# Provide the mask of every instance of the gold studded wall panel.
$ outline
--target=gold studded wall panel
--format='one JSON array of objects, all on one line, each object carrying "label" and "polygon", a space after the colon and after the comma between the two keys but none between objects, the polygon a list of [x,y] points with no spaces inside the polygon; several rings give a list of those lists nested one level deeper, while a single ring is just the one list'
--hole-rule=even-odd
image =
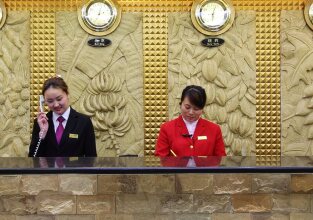
[{"label": "gold studded wall panel", "polygon": [[[303,10],[305,0],[232,0],[236,10],[253,10],[257,12],[256,23],[256,58],[256,153],[259,163],[270,163],[274,164],[280,161],[280,80],[280,10]],[[123,12],[144,12],[143,21],[144,81],[144,97],[145,123],[144,127],[145,135],[145,147],[144,152],[146,156],[153,155],[155,140],[160,124],[167,119],[168,114],[167,79],[167,18],[169,12],[190,12],[193,0],[157,0],[153,1],[127,0],[118,1],[122,8]],[[75,11],[83,0],[30,0],[26,1],[16,0],[4,0],[8,11],[27,10],[31,11],[31,110],[32,117],[37,110],[38,96],[43,80],[55,74],[56,55],[55,50],[55,11]]]},{"label": "gold studded wall panel", "polygon": [[256,131],[256,153],[258,162],[263,163],[263,162],[276,164],[275,163],[280,161],[280,60],[279,33],[280,29],[279,24],[280,12],[275,12],[257,11],[257,30],[256,28],[257,34],[257,83],[257,101],[256,112],[257,116]]},{"label": "gold studded wall panel", "polygon": [[145,143],[145,155],[149,156],[153,155],[155,146],[155,139],[162,121],[163,123],[167,118],[167,108],[168,104],[167,95],[167,13],[153,12],[151,13],[144,13],[143,18],[143,22],[144,66],[144,117],[145,129],[144,133]]},{"label": "gold studded wall panel", "polygon": [[55,75],[55,61],[56,57],[55,48],[55,13],[51,12],[41,12],[33,11],[31,14],[31,108],[32,116],[34,116],[38,110],[39,96],[43,82],[48,78]]}]

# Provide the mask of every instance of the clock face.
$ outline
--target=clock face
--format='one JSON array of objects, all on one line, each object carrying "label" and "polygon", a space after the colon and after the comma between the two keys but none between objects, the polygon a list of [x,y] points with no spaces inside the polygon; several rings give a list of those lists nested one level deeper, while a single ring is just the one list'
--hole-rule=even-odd
[{"label": "clock face", "polygon": [[208,3],[203,6],[202,9],[199,10],[199,20],[200,18],[202,22],[201,22],[204,26],[209,27],[209,26],[217,28],[222,26],[226,21],[229,16],[229,15],[225,9],[219,4],[214,2],[212,3]]},{"label": "clock face", "polygon": [[217,35],[222,33],[229,29],[234,19],[234,10],[231,4],[228,0],[197,0],[193,5],[191,15],[192,21],[195,27],[201,32],[208,35]]},{"label": "clock face", "polygon": [[115,10],[107,4],[103,2],[97,2],[93,4],[92,4],[87,8],[86,13],[86,21],[88,21],[91,26],[98,27],[105,27],[110,25],[115,17],[116,17],[116,10]]},{"label": "clock face", "polygon": [[93,35],[99,36],[103,36],[110,33],[115,30],[119,23],[121,18],[121,12],[115,0],[87,0],[85,4],[83,4],[81,8],[78,12],[78,19],[81,26],[85,31]]}]

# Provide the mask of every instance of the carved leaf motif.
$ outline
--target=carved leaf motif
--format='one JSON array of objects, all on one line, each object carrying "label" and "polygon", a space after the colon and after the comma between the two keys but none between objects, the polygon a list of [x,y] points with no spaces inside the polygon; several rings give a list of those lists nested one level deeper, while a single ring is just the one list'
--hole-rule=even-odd
[{"label": "carved leaf motif", "polygon": [[239,106],[239,101],[238,96],[236,96],[227,101],[226,109],[228,113],[235,111]]},{"label": "carved leaf motif", "polygon": [[[313,44],[311,32],[304,24],[303,15],[299,12],[287,12],[283,11],[282,16],[285,17],[282,24],[282,43],[283,55],[281,65],[282,63],[282,106],[285,106],[282,109],[283,118],[282,131],[283,135],[282,144],[286,146],[284,154],[291,155],[289,154],[310,155],[313,153],[311,150],[312,124],[312,112],[310,108],[313,108],[313,102],[311,102],[313,94],[312,77],[313,66],[312,62]],[[304,147],[298,148],[298,145],[303,145]]]},{"label": "carved leaf motif", "polygon": [[207,84],[206,89],[205,87],[207,97],[206,104],[207,105],[213,103],[214,99],[215,99],[216,91],[215,86],[214,88],[213,84]]},{"label": "carved leaf motif", "polygon": [[294,156],[298,155],[299,156],[303,156],[305,155],[304,152],[307,152],[309,147],[308,144],[304,143],[289,143],[291,144],[287,144],[283,152],[283,155],[288,156],[288,155],[290,156]]},{"label": "carved leaf motif", "polygon": [[305,120],[304,125],[309,125],[313,124],[313,112],[310,113],[310,114],[305,117]]},{"label": "carved leaf motif", "polygon": [[[313,44],[312,39],[310,39],[306,33],[296,30],[290,30],[287,35],[287,40],[288,40],[296,47],[298,51],[295,51],[296,53],[299,52],[299,48],[301,52],[305,51],[305,47],[307,52],[309,49],[313,49]],[[299,56],[300,59],[303,56]],[[299,55],[298,53],[297,55]]]},{"label": "carved leaf motif", "polygon": [[[215,48],[212,48],[204,50],[202,54],[198,56],[197,57],[197,63],[202,63],[204,60],[214,58],[216,55],[218,51],[219,50]],[[196,50],[195,55],[197,52]]]},{"label": "carved leaf motif", "polygon": [[251,125],[249,121],[246,117],[242,117],[240,121],[239,132],[241,136],[245,136],[246,133],[251,129]]},{"label": "carved leaf motif", "polygon": [[221,106],[225,106],[226,102],[226,95],[224,90],[220,89],[219,88],[216,92],[216,103]]},{"label": "carved leaf motif", "polygon": [[295,48],[292,44],[288,44],[286,43],[282,45],[281,48],[281,53],[285,58],[290,59],[294,57],[295,52]]},{"label": "carved leaf motif", "polygon": [[230,114],[229,121],[228,123],[229,127],[233,133],[237,133],[239,129],[240,121],[241,116],[239,112],[237,111],[238,112],[234,112]]},{"label": "carved leaf motif", "polygon": [[[229,90],[232,90],[238,88],[238,89],[235,94],[233,94],[227,97],[231,98],[232,97],[239,92],[239,88],[241,87],[238,86],[241,82],[242,81],[241,76],[233,76],[232,75],[231,80],[228,85]],[[230,93],[229,91],[228,93]]]},{"label": "carved leaf motif", "polygon": [[313,95],[313,84],[311,84],[305,88],[304,91],[304,95],[305,99],[307,97],[312,97]]},{"label": "carved leaf motif", "polygon": [[313,98],[311,98],[307,106],[307,108],[312,109],[313,109]]},{"label": "carved leaf motif", "polygon": [[[16,33],[14,30],[10,29],[5,29],[4,32],[7,38],[10,39],[10,43],[12,43],[15,47],[20,49],[22,46],[23,45],[19,35],[17,34]],[[11,49],[13,49],[12,47]]]},{"label": "carved leaf motif", "polygon": [[217,108],[215,104],[212,104],[210,105],[206,108],[204,110],[208,119],[214,121],[216,120],[217,110]]},{"label": "carved leaf motif", "polygon": [[174,47],[170,50],[168,51],[173,53],[172,54],[173,59],[177,58],[181,53],[183,49],[183,43],[181,40],[179,43],[174,46],[176,47]]},{"label": "carved leaf motif", "polygon": [[239,100],[241,100],[245,95],[247,91],[247,86],[243,83],[241,83],[239,93]]},{"label": "carved leaf motif", "polygon": [[252,106],[250,102],[245,98],[245,97],[241,99],[240,104],[240,108],[242,112],[250,118],[254,118],[256,117],[255,113],[256,115],[255,111],[252,110]]},{"label": "carved leaf motif", "polygon": [[310,83],[310,79],[307,72],[311,70],[313,70],[313,61],[312,63],[313,55],[313,50],[311,50],[304,56],[296,67],[291,79],[289,88],[291,88],[299,84],[300,80],[301,80],[306,84],[308,85]]},{"label": "carved leaf motif", "polygon": [[219,108],[216,115],[216,119],[219,124],[222,124],[226,122],[227,117],[227,113],[226,108],[222,107],[220,108]]},{"label": "carved leaf motif", "polygon": [[288,87],[289,89],[297,85],[299,82],[301,80],[307,84],[309,84],[310,79],[307,75],[307,71],[308,71],[313,69],[313,65],[311,61],[312,59],[313,47],[313,43],[311,39],[304,33],[297,32],[293,31],[289,31],[287,35],[287,41],[291,43],[296,49],[295,51],[294,49],[294,55],[295,59],[300,59],[294,67],[294,71],[290,80]]},{"label": "carved leaf motif", "polygon": [[191,73],[189,69],[189,66],[184,62],[182,62],[181,65],[181,72],[186,78],[190,79],[191,75]]},{"label": "carved leaf motif", "polygon": [[312,125],[309,129],[308,134],[308,139],[313,139],[313,127]]},{"label": "carved leaf motif", "polygon": [[209,82],[211,82],[216,78],[218,69],[217,66],[216,62],[212,60],[206,60],[208,61],[204,61],[202,67],[202,74],[205,79]]},{"label": "carved leaf motif", "polygon": [[[231,132],[229,132],[226,136],[226,138],[224,138],[225,145],[229,146],[233,143],[234,137],[233,133]],[[223,133],[224,135],[224,132]]]},{"label": "carved leaf motif", "polygon": [[24,11],[18,12],[11,11],[8,17],[6,24],[2,29],[0,35],[0,78],[1,82],[0,83],[0,129],[1,133],[0,150],[0,155],[5,156],[25,156],[26,154],[25,149],[28,149],[29,137],[29,129],[23,125],[29,124],[29,82],[28,84],[29,76],[29,50],[30,46],[29,29],[29,13]]},{"label": "carved leaf motif", "polygon": [[311,112],[312,111],[308,108],[307,107],[308,103],[308,99],[302,99],[297,105],[295,115],[300,116],[305,116]]},{"label": "carved leaf motif", "polygon": [[226,88],[227,86],[227,82],[228,84],[226,77],[220,76],[222,75],[217,75],[216,79],[215,80],[216,85],[222,88]]},{"label": "carved leaf motif", "polygon": [[[207,55],[208,52],[212,52],[213,51],[209,50],[206,48],[202,46],[197,46],[195,50],[193,58],[197,58],[201,55],[203,56]],[[215,53],[213,56],[213,53],[211,53],[213,57],[214,55],[215,55],[217,50],[213,50],[215,51]],[[202,60],[197,60],[197,63],[199,63],[199,61],[202,62],[200,61],[204,61]],[[212,57],[208,57],[209,59]]]},{"label": "carved leaf motif", "polygon": [[239,74],[237,68],[236,64],[231,57],[227,54],[228,55],[223,56],[223,58],[220,64],[219,68],[225,70],[233,75],[235,75],[235,76]]}]

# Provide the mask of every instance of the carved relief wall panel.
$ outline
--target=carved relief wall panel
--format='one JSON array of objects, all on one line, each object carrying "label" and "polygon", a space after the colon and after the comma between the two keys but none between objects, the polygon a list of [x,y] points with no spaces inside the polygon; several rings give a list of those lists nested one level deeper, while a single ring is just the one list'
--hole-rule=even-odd
[{"label": "carved relief wall panel", "polygon": [[282,47],[281,54],[281,79],[282,83],[281,87],[282,99],[282,155],[312,155],[313,153],[312,149],[313,127],[313,37],[313,32],[306,25],[302,11],[282,11],[281,16],[281,43]]},{"label": "carved relief wall panel", "polygon": [[56,16],[57,48],[57,74],[60,74],[68,83],[72,105],[75,109],[92,117],[93,124],[95,129],[97,141],[97,150],[99,156],[116,156],[126,154],[135,154],[143,155],[143,66],[142,43],[142,13],[124,13],[119,27],[111,34],[105,37],[112,41],[112,46],[101,48],[96,48],[88,46],[87,41],[92,37],[82,30],[79,25],[77,19],[77,14],[74,12],[57,12]]},{"label": "carved relief wall panel", "polygon": [[25,156],[30,140],[29,136],[30,106],[30,62],[29,58],[30,42],[30,13],[26,11],[21,11],[17,12],[10,12],[8,15],[5,26],[0,30],[0,156]]},{"label": "carved relief wall panel", "polygon": [[180,113],[180,96],[184,87],[191,84],[200,85],[206,89],[207,97],[207,101],[204,111],[204,117],[221,125],[223,136],[227,149],[227,155],[251,155],[255,154],[256,101],[256,50],[255,46],[256,36],[255,25],[256,13],[253,11],[238,11],[233,27],[227,32],[218,37],[225,39],[225,43],[219,47],[210,48],[202,46],[200,42],[206,37],[197,31],[191,24],[190,13],[170,13],[169,18],[169,60],[168,67],[169,71],[168,75],[169,103],[169,114],[170,118],[177,117]]}]

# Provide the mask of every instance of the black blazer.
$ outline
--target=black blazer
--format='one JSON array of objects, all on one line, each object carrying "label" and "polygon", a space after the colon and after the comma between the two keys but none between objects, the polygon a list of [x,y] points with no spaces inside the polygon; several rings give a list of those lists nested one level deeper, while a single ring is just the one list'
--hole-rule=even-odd
[{"label": "black blazer", "polygon": [[[37,157],[97,157],[94,129],[90,118],[87,116],[78,112],[71,108],[68,120],[64,131],[59,146],[57,143],[54,126],[52,118],[52,111],[49,111],[47,114],[49,126],[45,139],[41,141],[41,143],[37,152]],[[36,118],[35,120],[32,133],[32,137],[28,156],[32,158],[39,139],[39,133],[40,129]]]}]

